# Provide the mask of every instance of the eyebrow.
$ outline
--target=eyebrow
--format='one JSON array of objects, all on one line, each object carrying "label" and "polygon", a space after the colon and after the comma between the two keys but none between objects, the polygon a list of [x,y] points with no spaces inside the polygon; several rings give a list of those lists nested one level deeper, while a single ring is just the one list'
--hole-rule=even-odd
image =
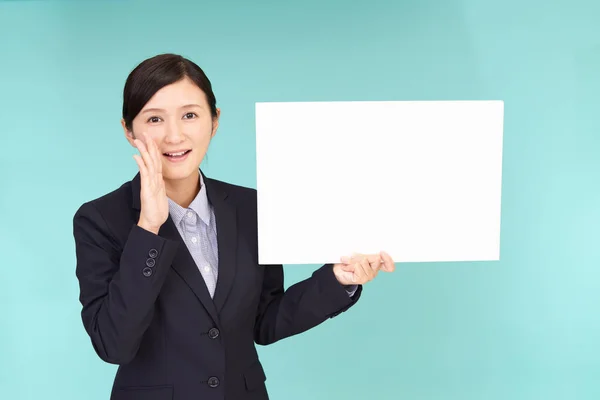
[{"label": "eyebrow", "polygon": [[[164,109],[156,108],[150,108],[143,110],[142,113],[155,112],[162,112],[166,111]],[[181,107],[179,107],[183,109],[186,108],[194,107],[203,108],[201,105],[197,104],[188,104]]]}]

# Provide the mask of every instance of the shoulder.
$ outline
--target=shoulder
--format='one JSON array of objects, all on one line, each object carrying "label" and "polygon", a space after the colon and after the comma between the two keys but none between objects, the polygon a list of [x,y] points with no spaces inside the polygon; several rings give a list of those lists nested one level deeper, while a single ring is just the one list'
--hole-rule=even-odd
[{"label": "shoulder", "polygon": [[[257,189],[213,179],[206,182],[211,185],[213,189],[212,192],[216,195],[221,197],[225,203],[221,203],[229,206],[231,210],[235,210],[236,217],[238,222],[238,229],[245,231],[251,235],[255,235],[257,228]],[[213,199],[219,201],[217,196]]]},{"label": "shoulder", "polygon": [[123,183],[115,189],[103,195],[86,201],[76,210],[74,217],[74,221],[83,220],[91,220],[97,224],[104,225],[109,224],[109,220],[115,220],[126,221],[131,213],[131,206],[133,201],[132,194],[132,181],[128,181]]},{"label": "shoulder", "polygon": [[209,184],[210,184],[219,192],[226,194],[228,200],[234,203],[245,206],[256,204],[257,198],[257,190],[253,188],[210,178],[206,178]]}]

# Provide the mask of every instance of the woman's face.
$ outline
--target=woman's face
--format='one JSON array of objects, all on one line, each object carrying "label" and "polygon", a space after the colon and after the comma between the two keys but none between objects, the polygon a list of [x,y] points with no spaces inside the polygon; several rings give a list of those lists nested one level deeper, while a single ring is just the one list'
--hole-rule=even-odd
[{"label": "woman's face", "polygon": [[172,181],[197,177],[198,169],[208,148],[211,138],[215,135],[218,125],[218,117],[221,111],[217,109],[217,118],[213,118],[204,92],[189,79],[185,79],[164,87],[153,96],[134,119],[132,125],[133,132],[129,132],[122,121],[126,136],[131,145],[135,147],[133,140],[137,138],[143,141],[143,132],[147,133],[155,142],[162,156],[163,178]]}]

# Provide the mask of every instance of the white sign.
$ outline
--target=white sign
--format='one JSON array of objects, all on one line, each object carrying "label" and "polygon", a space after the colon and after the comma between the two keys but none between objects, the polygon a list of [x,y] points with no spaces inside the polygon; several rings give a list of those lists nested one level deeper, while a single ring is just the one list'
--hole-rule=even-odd
[{"label": "white sign", "polygon": [[500,244],[502,156],[504,105],[503,101],[395,101],[357,102],[312,102],[256,103],[256,116],[259,263],[264,264],[318,264],[339,262],[340,257],[357,253],[388,252],[396,262],[473,261],[499,260]]}]

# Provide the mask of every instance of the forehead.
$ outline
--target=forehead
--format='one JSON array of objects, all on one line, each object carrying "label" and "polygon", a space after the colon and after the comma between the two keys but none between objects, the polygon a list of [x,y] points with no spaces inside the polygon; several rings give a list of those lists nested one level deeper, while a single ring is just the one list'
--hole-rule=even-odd
[{"label": "forehead", "polygon": [[203,91],[192,81],[187,77],[182,80],[166,86],[157,91],[151,99],[147,103],[144,108],[164,108],[162,109],[175,108],[190,104],[197,104],[202,106],[206,106],[206,97]]}]

